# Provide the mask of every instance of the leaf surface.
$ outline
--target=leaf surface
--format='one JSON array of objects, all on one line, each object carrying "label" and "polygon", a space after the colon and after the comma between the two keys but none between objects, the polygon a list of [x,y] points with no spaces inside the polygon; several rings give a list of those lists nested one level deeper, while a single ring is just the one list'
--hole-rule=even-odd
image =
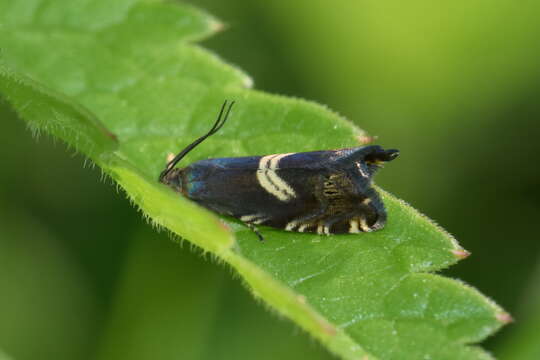
[{"label": "leaf surface", "polygon": [[[332,352],[346,359],[486,359],[491,357],[478,347],[468,345],[482,340],[501,326],[506,318],[502,309],[467,285],[431,273],[457,262],[466,253],[449,234],[406,204],[381,190],[389,215],[388,225],[379,232],[358,235],[322,236],[287,232],[266,228],[261,229],[267,242],[260,244],[252,232],[234,220],[223,219],[174,193],[156,180],[169,154],[176,152],[207,131],[213,122],[224,99],[233,99],[238,102],[226,127],[185,159],[184,164],[203,158],[272,154],[358,146],[357,138],[366,134],[325,107],[310,102],[267,94],[249,89],[251,82],[248,76],[192,43],[211,34],[221,27],[217,20],[189,6],[157,1],[30,1],[9,0],[0,5],[0,40],[3,62],[0,72],[0,92],[32,129],[51,133],[90,157],[122,186],[131,200],[155,223],[165,227],[229,264],[240,274],[254,294],[317,338]],[[384,171],[392,171],[390,163]]]}]

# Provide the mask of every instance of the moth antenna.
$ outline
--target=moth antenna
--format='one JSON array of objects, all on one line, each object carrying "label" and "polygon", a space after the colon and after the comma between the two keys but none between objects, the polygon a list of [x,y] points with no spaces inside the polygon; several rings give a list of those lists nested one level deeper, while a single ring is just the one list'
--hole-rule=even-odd
[{"label": "moth antenna", "polygon": [[[197,146],[207,138],[215,133],[220,130],[227,120],[235,101],[231,101],[228,105],[228,100],[225,100],[221,108],[217,118],[213,126],[210,131],[196,140],[185,148],[179,153],[166,165],[165,170],[162,171],[159,177],[160,182],[175,166],[176,166],[178,162]],[[224,109],[229,105],[226,111]]]}]

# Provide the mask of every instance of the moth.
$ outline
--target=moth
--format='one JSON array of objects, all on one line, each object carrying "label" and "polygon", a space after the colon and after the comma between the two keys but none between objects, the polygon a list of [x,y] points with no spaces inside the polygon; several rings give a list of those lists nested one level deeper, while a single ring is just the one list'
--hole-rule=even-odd
[{"label": "moth", "polygon": [[169,162],[159,176],[159,181],[206,208],[219,213],[237,218],[253,230],[263,240],[255,225],[264,225],[289,231],[330,234],[369,232],[383,228],[386,222],[387,214],[380,196],[372,187],[372,177],[383,164],[396,158],[400,151],[393,149],[386,150],[376,145],[341,149],[256,156],[208,159],[195,162],[183,168],[175,168],[179,161],[208,137],[218,132],[227,120],[235,102],[225,101],[211,130],[186,147]]}]

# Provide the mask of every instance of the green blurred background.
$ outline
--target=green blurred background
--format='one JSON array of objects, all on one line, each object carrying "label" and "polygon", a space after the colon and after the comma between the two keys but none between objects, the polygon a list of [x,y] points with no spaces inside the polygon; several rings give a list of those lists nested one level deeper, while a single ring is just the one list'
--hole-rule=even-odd
[{"label": "green blurred background", "polygon": [[[384,188],[412,204],[454,234],[473,256],[443,273],[472,284],[512,313],[516,320],[484,344],[501,359],[540,359],[540,269],[538,264],[539,244],[536,227],[540,218],[540,169],[537,158],[540,153],[540,2],[491,0],[434,2],[426,0],[350,1],[221,1],[199,0],[190,2],[208,10],[227,24],[227,30],[202,44],[252,76],[257,89],[313,100],[327,105],[379,138],[378,144],[401,149],[401,157],[378,176],[377,181]],[[330,359],[326,351],[287,321],[279,318],[254,301],[231,271],[185,243],[180,246],[146,224],[120,191],[74,151],[45,136],[36,141],[4,103],[0,104],[0,148],[0,347],[15,359],[275,359]]]}]

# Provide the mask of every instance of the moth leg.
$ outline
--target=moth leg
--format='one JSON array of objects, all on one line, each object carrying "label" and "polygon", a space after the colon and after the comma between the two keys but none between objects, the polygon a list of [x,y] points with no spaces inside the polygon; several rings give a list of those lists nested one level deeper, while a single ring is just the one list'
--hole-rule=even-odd
[{"label": "moth leg", "polygon": [[323,224],[323,229],[325,230],[325,234],[330,235],[328,234],[334,233],[331,229],[333,225],[342,221],[350,220],[351,218],[351,214],[347,214],[345,213],[343,214],[339,214],[331,217],[325,220]]},{"label": "moth leg", "polygon": [[317,225],[317,220],[319,220],[323,217],[326,212],[328,207],[325,201],[318,209],[310,214],[304,216],[293,220],[287,223],[285,227],[285,231],[294,231],[303,232],[305,228]]},{"label": "moth leg", "polygon": [[244,222],[244,224],[256,234],[259,239],[259,241],[264,242],[264,238],[263,237],[255,225],[252,224],[247,222]]},{"label": "moth leg", "polygon": [[[362,201],[362,202],[356,210],[354,216],[351,217],[350,221],[351,229],[355,229],[359,228],[363,232],[372,232],[383,228],[386,222],[387,216],[385,208],[377,193],[372,188],[367,193],[368,197]],[[359,232],[350,230],[349,232]]]}]

